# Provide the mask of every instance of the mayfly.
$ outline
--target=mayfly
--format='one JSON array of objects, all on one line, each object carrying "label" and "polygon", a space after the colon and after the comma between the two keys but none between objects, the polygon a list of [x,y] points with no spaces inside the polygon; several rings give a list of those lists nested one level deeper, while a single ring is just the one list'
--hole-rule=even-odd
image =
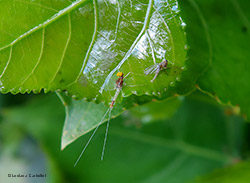
[{"label": "mayfly", "polygon": [[[118,72],[117,75],[119,77],[116,81],[116,91],[114,96],[110,105],[110,108],[113,108],[115,102],[123,86],[123,83],[124,77],[122,72]],[[126,77],[129,75],[125,76]]]},{"label": "mayfly", "polygon": [[106,143],[108,131],[110,119],[111,117],[111,112],[113,108],[118,96],[122,89],[124,80],[130,73],[128,73],[124,78],[124,74],[122,72],[118,72],[117,75],[119,77],[116,81],[116,91],[114,96],[112,100],[108,109],[102,118],[92,134],[89,139],[82,151],[74,165],[74,167],[76,166],[86,149],[93,137],[99,127],[102,123],[107,114],[109,113],[108,121],[107,123],[105,135],[103,147],[101,158],[101,160],[103,160],[104,154]]},{"label": "mayfly", "polygon": [[154,74],[155,74],[154,78],[150,81],[153,82],[156,78],[160,72],[161,70],[166,69],[168,65],[168,61],[167,60],[163,60],[161,63],[157,63],[153,65],[150,66],[144,70],[145,75]]}]

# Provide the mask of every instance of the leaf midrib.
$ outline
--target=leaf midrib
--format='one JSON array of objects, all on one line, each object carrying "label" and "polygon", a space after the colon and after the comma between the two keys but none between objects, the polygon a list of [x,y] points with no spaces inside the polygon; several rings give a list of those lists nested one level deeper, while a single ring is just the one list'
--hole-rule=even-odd
[{"label": "leaf midrib", "polygon": [[51,17],[42,23],[34,27],[27,31],[23,34],[10,43],[0,48],[0,51],[4,50],[4,49],[14,45],[15,44],[24,38],[37,31],[43,28],[52,23],[66,14],[70,12],[87,1],[88,0],[78,0],[74,2],[69,6],[61,10],[57,13],[55,14]]},{"label": "leaf midrib", "polygon": [[150,21],[150,16],[153,5],[154,0],[149,0],[149,1],[145,17],[144,22],[143,28],[142,29],[129,49],[123,58],[120,62],[115,68],[110,71],[103,84],[100,90],[100,93],[102,93],[104,89],[104,88],[109,81],[112,76],[123,64],[131,54],[137,44],[143,35],[146,31],[147,28]]},{"label": "leaf midrib", "polygon": [[229,163],[234,161],[235,157],[234,157],[230,155],[224,154],[217,151],[208,149],[201,147],[196,146],[182,141],[165,139],[163,138],[147,134],[143,134],[139,132],[135,132],[117,127],[112,127],[113,130],[109,132],[111,134],[133,140],[139,141],[144,143],[151,144],[158,146],[166,147],[167,148],[176,149],[187,153],[193,155],[208,159],[214,160],[220,162],[225,162]]}]

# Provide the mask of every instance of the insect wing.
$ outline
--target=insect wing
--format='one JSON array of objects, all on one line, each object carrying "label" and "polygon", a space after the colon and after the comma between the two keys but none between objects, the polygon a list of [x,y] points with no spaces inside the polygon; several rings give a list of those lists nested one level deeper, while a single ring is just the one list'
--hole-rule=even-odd
[{"label": "insect wing", "polygon": [[144,73],[145,75],[154,74],[158,68],[158,64],[153,64],[155,65],[152,65],[148,67],[144,70]]}]

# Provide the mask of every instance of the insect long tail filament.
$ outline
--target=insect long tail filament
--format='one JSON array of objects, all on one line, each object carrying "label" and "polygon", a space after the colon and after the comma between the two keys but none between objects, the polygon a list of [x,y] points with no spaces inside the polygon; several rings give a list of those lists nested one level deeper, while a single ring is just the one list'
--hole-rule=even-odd
[{"label": "insect long tail filament", "polygon": [[107,124],[106,129],[104,141],[102,153],[101,158],[102,161],[103,159],[105,150],[106,144],[108,133],[109,127],[109,123],[110,121],[112,108],[109,108],[109,115]]},{"label": "insect long tail filament", "polygon": [[79,161],[85,151],[92,139],[99,127],[102,123],[104,119],[109,111],[111,112],[111,110],[113,109],[109,108],[108,109],[98,124],[95,129],[88,141],[84,147],[78,158],[75,163],[74,166],[75,167]]},{"label": "insect long tail filament", "polygon": [[105,113],[104,115],[96,127],[94,131],[89,139],[87,143],[83,149],[77,160],[74,165],[74,167],[76,166],[80,159],[93,137],[96,132],[108,113],[109,113],[109,115],[106,130],[104,142],[101,158],[102,161],[103,159],[104,153],[106,144],[108,131],[109,127],[109,124],[111,116],[111,112],[115,103],[116,100],[118,96],[122,89],[123,83],[123,78],[124,80],[123,74],[122,72],[118,72],[117,75],[119,77],[116,82],[116,91],[109,108],[108,109]]}]

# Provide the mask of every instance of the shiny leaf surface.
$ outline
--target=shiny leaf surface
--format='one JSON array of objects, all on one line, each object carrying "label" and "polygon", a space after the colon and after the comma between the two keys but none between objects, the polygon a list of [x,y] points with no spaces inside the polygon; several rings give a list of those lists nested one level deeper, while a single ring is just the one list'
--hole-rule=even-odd
[{"label": "shiny leaf surface", "polygon": [[[125,82],[123,89],[123,97],[133,94],[140,95],[154,95],[160,97],[175,89],[175,83],[181,80],[181,74],[185,67],[186,51],[185,24],[180,15],[180,9],[176,0],[154,1],[135,1],[77,0],[73,2],[67,0],[57,1],[47,0],[43,1],[37,0],[33,1],[27,0],[2,0],[0,4],[0,30],[1,34],[0,41],[0,78],[1,92],[23,93],[33,91],[37,94],[42,88],[46,91],[63,90],[75,98],[85,98],[89,100],[104,100],[109,103],[115,91],[116,72],[121,71],[126,75],[130,73]],[[155,82],[151,83],[152,75],[145,76],[144,70],[155,63],[159,63],[164,59],[169,60],[169,66],[165,71],[160,73]]]}]

